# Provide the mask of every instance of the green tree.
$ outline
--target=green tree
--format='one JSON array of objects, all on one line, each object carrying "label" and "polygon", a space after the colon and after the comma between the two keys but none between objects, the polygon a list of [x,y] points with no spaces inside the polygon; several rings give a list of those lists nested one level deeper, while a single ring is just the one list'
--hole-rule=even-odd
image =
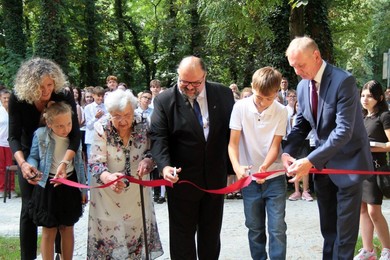
[{"label": "green tree", "polygon": [[40,0],[40,17],[39,24],[37,32],[37,36],[35,44],[35,55],[45,58],[51,59],[57,62],[61,66],[65,73],[68,73],[69,64],[67,59],[69,42],[68,41],[69,38],[67,33],[66,26],[63,21],[64,15],[62,11],[61,4],[61,0]]}]

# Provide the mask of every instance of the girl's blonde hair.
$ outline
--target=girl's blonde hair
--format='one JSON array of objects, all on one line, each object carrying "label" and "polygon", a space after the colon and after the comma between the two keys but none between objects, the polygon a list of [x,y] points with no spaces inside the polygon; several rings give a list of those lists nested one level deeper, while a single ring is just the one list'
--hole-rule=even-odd
[{"label": "girl's blonde hair", "polygon": [[31,104],[36,101],[40,99],[42,94],[41,89],[42,80],[46,77],[50,77],[54,82],[54,92],[58,93],[61,90],[67,85],[67,80],[65,75],[62,70],[57,64],[50,60],[37,57],[38,58],[33,58],[23,63],[19,69],[16,76],[14,84],[14,90],[16,95],[19,100],[27,102]]},{"label": "girl's blonde hair", "polygon": [[49,105],[45,110],[43,116],[47,124],[48,123],[52,123],[54,117],[58,115],[69,113],[72,115],[72,109],[70,105],[64,102],[53,102],[49,104]]}]

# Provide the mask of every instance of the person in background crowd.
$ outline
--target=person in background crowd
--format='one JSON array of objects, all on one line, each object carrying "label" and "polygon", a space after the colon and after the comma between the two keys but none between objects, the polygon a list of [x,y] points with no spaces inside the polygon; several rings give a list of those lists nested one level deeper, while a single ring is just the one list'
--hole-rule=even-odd
[{"label": "person in background crowd", "polygon": [[81,101],[83,109],[85,108],[85,106],[94,102],[93,97],[93,91],[94,87],[93,86],[89,86],[84,89],[85,94],[84,95],[84,100]]},{"label": "person in background crowd", "polygon": [[106,81],[107,89],[108,87],[109,91],[113,91],[117,89],[118,85],[118,81],[116,76],[110,75],[106,78]]},{"label": "person in background crowd", "polygon": [[121,90],[125,91],[129,88],[127,86],[124,82],[120,82],[122,83],[119,83],[117,89],[121,89]]},{"label": "person in background crowd", "polygon": [[[333,169],[364,170],[373,171],[372,160],[367,133],[363,130],[364,126],[356,83],[354,77],[349,73],[327,63],[322,58],[318,46],[310,37],[296,37],[290,44],[286,52],[289,63],[294,69],[296,74],[302,78],[297,87],[297,94],[299,106],[296,123],[288,136],[282,157],[283,163],[288,175],[295,176],[291,181],[300,180],[302,176],[307,175],[312,167],[321,170],[325,168]],[[359,228],[360,207],[362,195],[362,181],[369,176],[356,174],[315,174],[314,180],[320,217],[321,233],[324,238],[323,251],[323,259],[353,259]],[[298,154],[300,146],[304,141],[312,129],[314,129],[316,147],[308,156],[301,159],[294,159]]]},{"label": "person in background crowd", "polygon": [[248,87],[244,88],[241,92],[241,99],[246,98],[247,98],[253,95],[252,88]]},{"label": "person in background crowd", "polygon": [[[18,71],[15,79],[14,92],[11,94],[9,102],[9,136],[8,140],[15,159],[19,167],[18,175],[22,201],[20,221],[20,241],[21,259],[31,260],[36,258],[37,246],[37,227],[33,222],[29,215],[28,208],[31,198],[33,189],[37,182],[36,170],[26,161],[30,152],[34,131],[45,123],[42,117],[44,110],[50,101],[58,102],[63,101],[72,106],[72,129],[69,134],[69,146],[62,160],[71,162],[80,145],[80,134],[77,116],[76,105],[72,93],[63,90],[67,83],[66,78],[60,67],[50,60],[37,57],[29,60],[22,64]],[[56,175],[66,171],[66,164],[60,164],[55,173]]]},{"label": "person in background crowd", "polygon": [[[103,98],[106,91],[100,86],[96,86],[93,90],[93,96],[94,102],[88,105],[84,109],[85,125],[86,127],[85,132],[85,136],[86,152],[87,158],[90,158],[91,146],[93,142],[94,128],[94,124],[105,115],[107,111],[103,102]],[[90,171],[88,171],[88,183],[90,183]]]},{"label": "person in background crowd", "polygon": [[[287,118],[287,112],[286,107],[274,100],[279,88],[282,74],[272,67],[265,67],[258,70],[253,74],[252,81],[253,94],[251,98],[242,99],[234,105],[230,121],[231,134],[228,150],[230,159],[235,173],[239,180],[249,175],[252,169],[256,172],[263,172],[277,170],[282,167],[281,157],[281,141],[286,132]],[[266,243],[267,241],[266,230],[268,230],[269,244],[269,259],[286,259],[286,224],[285,220],[286,192],[286,180],[283,172],[277,172],[264,179],[258,179],[253,176],[250,185],[242,189],[244,205],[245,224],[248,229],[248,236],[251,255],[253,259],[267,259]]]},{"label": "person in background crowd", "polygon": [[[201,187],[209,189],[218,189],[226,186],[227,174],[230,164],[226,152],[230,133],[229,126],[229,120],[234,101],[231,90],[219,84],[206,81],[207,71],[204,63],[199,57],[189,56],[182,60],[178,68],[178,80],[176,85],[168,89],[155,98],[151,122],[152,155],[165,180],[175,183],[180,179],[190,181]],[[187,259],[218,259],[220,251],[220,233],[222,224],[224,196],[206,193],[189,185],[176,185],[173,189],[167,187],[170,234],[170,252],[172,260]]]},{"label": "person in background crowd", "polygon": [[[54,102],[47,107],[43,116],[48,126],[38,128],[34,134],[31,150],[27,161],[39,175],[35,180],[39,182],[34,188],[29,210],[35,224],[42,227],[41,253],[43,259],[54,259],[54,244],[58,230],[61,235],[61,239],[62,259],[72,259],[74,246],[74,233],[73,226],[79,220],[82,215],[82,204],[87,203],[86,190],[83,190],[83,196],[80,189],[69,186],[52,183],[52,178],[62,178],[83,184],[85,183],[85,176],[84,167],[81,156],[81,145],[72,161],[67,161],[61,160],[66,152],[69,141],[68,135],[72,128],[72,111],[70,106],[63,102]],[[66,170],[59,173],[55,173],[57,168],[62,164],[66,164]]]},{"label": "person in background crowd", "polygon": [[150,83],[150,90],[152,93],[152,98],[150,106],[153,110],[154,106],[154,101],[155,97],[156,97],[160,94],[161,88],[161,84],[159,80],[155,79],[153,79]]},{"label": "person in background crowd", "polygon": [[[93,177],[92,184],[99,185],[114,181],[124,175],[145,179],[155,166],[154,162],[150,155],[148,133],[140,114],[134,112],[137,100],[131,92],[116,90],[109,95],[105,101],[106,106],[110,116],[108,120],[103,122],[99,121],[95,124],[92,151],[89,161]],[[87,259],[146,259],[145,250],[145,242],[143,236],[143,223],[141,209],[141,197],[140,190],[137,185],[119,180],[104,189],[91,189],[88,230]],[[163,251],[159,236],[150,188],[143,188],[144,201],[148,243],[149,259],[154,259],[162,255]]]},{"label": "person in background crowd", "polygon": [[[150,90],[144,90],[139,97],[137,109],[135,111],[139,114],[140,114],[143,120],[147,125],[149,130],[150,122],[150,118],[153,111],[153,109],[149,106],[151,102],[152,98],[152,94]],[[160,186],[162,187],[155,187],[153,188],[154,194],[154,202],[156,202],[160,204],[164,203],[166,201],[165,196],[165,186]],[[155,180],[160,179],[161,179],[161,176],[157,168],[154,168],[151,174],[151,178]]]},{"label": "person in background crowd", "polygon": [[[74,97],[78,111],[79,125],[82,126],[84,125],[84,120],[85,122],[83,108],[81,104],[82,94],[82,92],[80,88],[78,87],[74,87],[73,89]],[[80,109],[80,113],[79,115],[79,111]]]},{"label": "person in background crowd", "polygon": [[390,87],[387,87],[386,91],[385,92],[385,99],[389,109],[390,109]]},{"label": "person in background crowd", "polygon": [[[12,152],[9,146],[8,137],[8,126],[9,122],[8,107],[9,100],[11,93],[8,89],[4,88],[6,89],[0,90],[0,99],[1,103],[0,110],[0,197],[2,198],[4,193],[5,187],[5,175],[6,167],[13,164],[12,159]],[[17,195],[15,191],[15,179],[14,174],[10,174],[10,190],[7,192],[11,192],[11,197],[16,197]]]},{"label": "person in background crowd", "polygon": [[[377,175],[373,174],[369,179],[363,181],[363,194],[360,215],[360,226],[363,248],[359,250],[359,254],[354,257],[354,260],[368,260],[377,259],[373,241],[374,230],[375,230],[381,243],[382,249],[380,260],[390,260],[390,237],[388,224],[382,212],[382,207],[383,195],[377,183]],[[371,151],[373,159],[373,165],[377,171],[388,171],[387,152],[390,152],[390,115],[381,84],[375,80],[371,80],[364,85],[361,91],[361,96],[360,100],[363,108],[364,124],[370,141],[374,142],[385,143],[387,147],[381,147],[371,146]]]},{"label": "person in background crowd", "polygon": [[[303,190],[301,194],[300,189],[300,181],[294,181],[293,185],[294,187],[294,192],[289,197],[289,201],[296,201],[301,199],[310,202],[314,200],[310,193],[309,180],[310,177],[309,174],[302,177],[302,188]],[[295,103],[293,113],[292,111],[291,118],[289,115],[289,120],[288,124],[291,124],[291,126],[287,128],[287,135],[289,134],[293,126],[296,124],[297,112],[299,104],[296,100],[296,92],[293,90],[289,90],[288,93],[289,104],[286,107],[289,107],[289,105],[292,102],[291,99],[295,99]],[[307,156],[310,152],[310,137],[313,135],[311,131],[308,136],[305,140],[301,145],[300,150],[297,154],[296,158],[303,158]]]},{"label": "person in background crowd", "polygon": [[237,85],[238,84],[234,84],[234,83],[229,86],[229,87],[233,93],[234,100],[237,101],[240,99],[240,92]]},{"label": "person in background crowd", "polygon": [[286,77],[282,77],[281,86],[280,84],[280,89],[279,93],[281,94],[282,100],[282,104],[287,105],[288,103],[288,98],[287,100],[288,92],[288,81]]}]

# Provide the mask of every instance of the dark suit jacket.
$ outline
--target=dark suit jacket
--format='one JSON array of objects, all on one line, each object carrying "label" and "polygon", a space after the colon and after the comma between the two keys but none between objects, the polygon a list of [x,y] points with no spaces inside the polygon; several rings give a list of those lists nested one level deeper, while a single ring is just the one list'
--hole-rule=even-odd
[{"label": "dark suit jacket", "polygon": [[[217,83],[206,82],[206,88],[209,118],[209,134],[206,142],[202,128],[199,124],[189,102],[185,101],[178,89],[177,85],[163,92],[154,99],[154,109],[151,119],[151,129],[152,151],[153,157],[157,164],[159,171],[162,171],[165,166],[181,167],[182,171],[179,175],[180,180],[188,180],[206,189],[218,189],[226,186],[227,176],[227,172],[230,162],[228,158],[227,150],[230,134],[229,124],[231,111],[234,104],[233,96],[230,89]],[[185,199],[192,199],[197,200],[203,193],[187,184],[175,185],[171,192],[175,196],[179,196]]]},{"label": "dark suit jacket", "polygon": [[[364,126],[359,94],[354,77],[350,74],[327,63],[322,77],[318,101],[319,103],[318,109],[317,122],[314,122],[310,104],[310,95],[309,80],[303,80],[298,84],[297,91],[299,106],[297,117],[297,122],[288,136],[284,152],[288,153],[295,157],[298,148],[313,127],[316,131],[316,149],[308,155],[308,159],[318,169],[328,168],[341,169],[373,170],[372,160],[368,138]],[[331,174],[330,177],[335,184],[340,187],[347,187],[359,182],[368,177],[367,175],[339,175]]]}]

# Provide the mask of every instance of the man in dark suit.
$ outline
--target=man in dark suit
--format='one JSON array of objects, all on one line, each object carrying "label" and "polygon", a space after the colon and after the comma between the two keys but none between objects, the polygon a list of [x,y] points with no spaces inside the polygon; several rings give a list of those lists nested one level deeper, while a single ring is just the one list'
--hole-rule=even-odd
[{"label": "man in dark suit", "polygon": [[[164,179],[175,183],[179,180],[188,180],[205,189],[218,189],[226,186],[227,172],[230,163],[227,154],[230,131],[229,126],[230,115],[234,104],[233,96],[230,89],[219,84],[206,81],[207,72],[203,61],[199,58],[192,56],[183,59],[178,68],[178,81],[176,85],[157,96],[154,102],[154,110],[151,120],[152,155]],[[170,232],[170,247],[171,259],[190,260],[199,258],[209,260],[218,259],[220,251],[220,235],[222,220],[224,196],[206,193],[188,184],[175,184],[173,188],[167,188]],[[195,244],[195,233],[197,238],[197,250]]]},{"label": "man in dark suit", "polygon": [[[367,135],[364,128],[359,95],[354,78],[351,74],[329,64],[322,60],[317,44],[310,37],[298,37],[291,42],[286,52],[289,63],[302,79],[297,88],[299,107],[297,117],[297,122],[288,136],[282,159],[289,175],[295,175],[295,179],[299,179],[308,172],[313,166],[320,170],[324,168],[360,170],[373,170],[373,164]],[[314,180],[320,216],[321,231],[324,238],[323,253],[323,259],[353,259],[354,251],[359,229],[360,206],[362,193],[362,182],[366,175],[343,174],[315,174]],[[295,156],[297,151],[311,129],[315,129],[315,136],[316,148],[305,158],[297,160],[290,156]]]}]

